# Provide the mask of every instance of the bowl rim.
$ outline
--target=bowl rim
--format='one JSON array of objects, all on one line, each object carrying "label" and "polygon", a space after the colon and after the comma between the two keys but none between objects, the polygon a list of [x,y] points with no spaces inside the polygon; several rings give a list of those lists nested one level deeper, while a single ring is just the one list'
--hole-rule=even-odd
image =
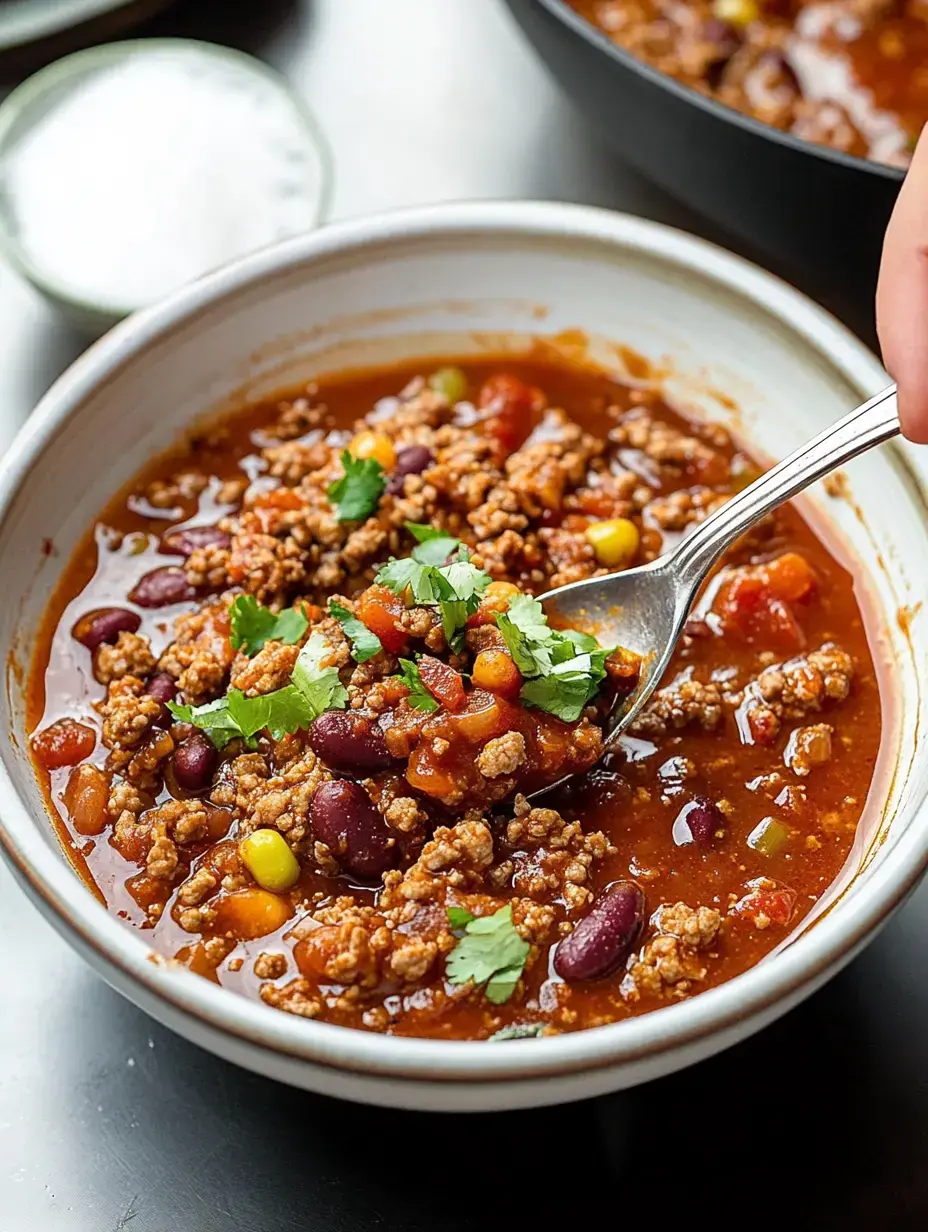
[{"label": "bowl rim", "polygon": [[[27,77],[0,102],[0,188],[3,182],[2,171],[9,138],[21,121],[28,131],[35,124],[29,113],[51,92],[64,85],[78,82],[98,70],[167,51],[224,63],[271,84],[290,107],[308,147],[312,149],[318,161],[319,177],[318,193],[311,204],[312,220],[307,232],[323,224],[330,208],[334,182],[334,158],[327,140],[312,110],[291,83],[269,64],[241,50],[199,39],[172,37],[126,39],[88,47],[55,60]],[[122,305],[81,294],[75,287],[59,279],[55,272],[38,264],[22,244],[6,210],[0,209],[0,254],[13,269],[47,297],[78,317],[87,316],[111,326],[146,305]],[[3,193],[13,204],[12,193]]]},{"label": "bowl rim", "polygon": [[819,144],[768,124],[721,102],[713,96],[705,95],[654,67],[613,42],[608,35],[571,7],[568,0],[526,0],[530,4],[537,3],[594,49],[603,52],[619,65],[634,72],[679,98],[683,102],[694,105],[725,123],[733,124],[764,139],[772,141],[804,155],[821,158],[847,169],[871,175],[901,185],[906,173],[905,169],[841,151],[823,144]]},{"label": "bowl rim", "polygon": [[[692,999],[611,1025],[539,1039],[509,1042],[505,1049],[488,1048],[485,1041],[446,1041],[388,1036],[298,1018],[225,990],[154,954],[142,936],[107,911],[43,834],[39,819],[20,796],[4,764],[0,761],[0,850],[67,938],[81,951],[89,950],[145,1003],[153,998],[205,1030],[277,1056],[278,1060],[416,1081],[509,1083],[622,1065],[676,1050],[756,1017],[821,980],[890,916],[928,866],[928,827],[909,823],[882,860],[868,866],[858,891],[774,959]],[[707,242],[660,224],[592,207],[548,202],[469,202],[406,209],[333,225],[250,255],[186,287],[159,304],[124,321],[79,358],[47,392],[0,463],[0,536],[13,502],[41,453],[88,396],[140,353],[198,316],[207,306],[216,309],[271,278],[337,255],[363,260],[365,251],[395,244],[477,241],[482,238],[549,244],[553,251],[595,243],[642,255],[710,281],[776,319],[863,394],[869,395],[887,381],[879,362],[856,337],[827,312],[777,278]]]}]

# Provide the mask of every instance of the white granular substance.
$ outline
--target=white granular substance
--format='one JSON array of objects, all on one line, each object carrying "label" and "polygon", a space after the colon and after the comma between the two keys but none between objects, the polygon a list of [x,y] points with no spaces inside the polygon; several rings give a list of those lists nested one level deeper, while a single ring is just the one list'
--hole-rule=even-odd
[{"label": "white granular substance", "polygon": [[125,310],[141,306],[233,258],[314,226],[321,187],[320,156],[291,97],[273,80],[232,61],[191,48],[138,51],[116,66],[100,69],[68,90],[11,149],[0,172],[0,180],[22,249],[40,273],[78,298]]}]

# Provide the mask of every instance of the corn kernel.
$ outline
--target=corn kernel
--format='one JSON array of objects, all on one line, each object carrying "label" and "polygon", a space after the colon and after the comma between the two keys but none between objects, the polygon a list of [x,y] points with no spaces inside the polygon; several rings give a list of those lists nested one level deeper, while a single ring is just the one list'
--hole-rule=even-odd
[{"label": "corn kernel", "polygon": [[741,29],[760,19],[760,6],[757,0],[714,0],[712,7],[713,16]]},{"label": "corn kernel", "polygon": [[349,446],[349,451],[355,459],[375,459],[385,471],[391,471],[395,465],[396,455],[393,443],[389,437],[384,434],[367,430],[361,432],[354,437]]},{"label": "corn kernel", "polygon": [[448,366],[438,369],[429,377],[428,384],[435,392],[444,395],[450,405],[454,405],[465,397],[467,389],[467,378],[463,370],[457,367]]},{"label": "corn kernel", "polygon": [[593,548],[598,562],[605,567],[614,569],[627,567],[634,559],[640,546],[640,535],[635,523],[625,517],[593,523],[586,528],[585,536]]},{"label": "corn kernel", "polygon": [[239,843],[239,855],[262,889],[277,893],[290,889],[300,877],[300,866],[292,851],[280,833],[272,828],[257,829]]}]

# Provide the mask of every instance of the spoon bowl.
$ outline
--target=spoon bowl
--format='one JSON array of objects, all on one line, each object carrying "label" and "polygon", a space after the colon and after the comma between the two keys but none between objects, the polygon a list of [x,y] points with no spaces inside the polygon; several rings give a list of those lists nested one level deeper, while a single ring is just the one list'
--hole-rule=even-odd
[{"label": "spoon bowl", "polygon": [[[628,649],[641,657],[641,672],[636,692],[615,702],[603,726],[606,752],[646,705],[665,674],[698,592],[715,565],[736,540],[764,517],[823,476],[868,449],[897,435],[900,430],[895,386],[890,386],[819,434],[737,494],[689,532],[672,551],[650,563],[622,572],[577,581],[538,596],[552,623],[594,632],[601,645]],[[539,796],[565,784],[571,775],[533,794]]]}]

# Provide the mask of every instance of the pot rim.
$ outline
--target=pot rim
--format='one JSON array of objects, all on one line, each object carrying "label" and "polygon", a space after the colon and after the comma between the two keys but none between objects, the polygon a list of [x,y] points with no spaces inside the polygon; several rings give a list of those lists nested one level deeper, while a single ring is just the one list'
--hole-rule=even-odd
[{"label": "pot rim", "polygon": [[[862,885],[774,959],[687,1001],[614,1024],[551,1037],[510,1042],[501,1051],[476,1041],[445,1041],[387,1036],[298,1018],[225,990],[154,954],[141,935],[109,913],[43,835],[40,822],[21,797],[0,760],[0,849],[61,929],[120,971],[122,980],[156,998],[202,1026],[291,1061],[420,1081],[509,1082],[626,1064],[680,1048],[764,1012],[824,975],[887,919],[920,878],[928,863],[928,827],[908,824],[889,852],[862,873]],[[411,242],[476,241],[485,238],[541,241],[562,254],[566,246],[596,244],[638,253],[712,281],[776,319],[866,397],[885,384],[885,372],[864,345],[826,311],[777,278],[707,242],[654,222],[590,207],[544,202],[469,202],[406,209],[334,225],[251,255],[190,285],[159,304],[124,321],[76,361],[47,392],[0,464],[0,536],[13,502],[39,456],[92,393],[139,354],[209,308],[215,310],[268,279],[332,256],[349,254],[362,262],[367,249]]]},{"label": "pot rim", "polygon": [[906,173],[904,169],[848,153],[798,137],[730,107],[711,96],[703,94],[650,65],[614,43],[608,36],[570,6],[567,0],[527,0],[538,4],[596,51],[604,53],[620,66],[633,72],[678,98],[682,102],[695,106],[714,116],[722,123],[732,124],[765,140],[771,141],[803,155],[824,160],[856,172],[869,175],[901,185]]}]

